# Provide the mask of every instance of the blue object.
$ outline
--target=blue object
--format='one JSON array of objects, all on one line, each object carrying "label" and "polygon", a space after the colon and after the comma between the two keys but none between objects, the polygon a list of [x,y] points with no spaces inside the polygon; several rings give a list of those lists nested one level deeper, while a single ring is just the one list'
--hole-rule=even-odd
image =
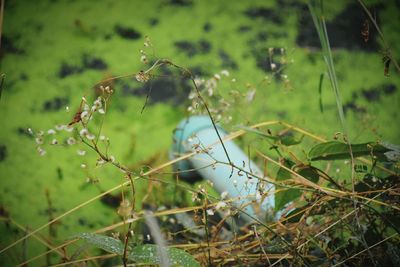
[{"label": "blue object", "polygon": [[[244,207],[243,210],[251,216],[256,217],[262,220],[268,215],[273,217],[274,199],[273,193],[274,189],[274,185],[264,182],[259,183],[258,179],[235,169],[232,175],[232,167],[228,165],[214,162],[228,162],[224,149],[212,124],[211,119],[207,116],[193,116],[181,121],[178,125],[174,133],[173,142],[173,147],[170,153],[171,160],[190,152],[196,151],[197,153],[188,159],[177,162],[174,166],[175,170],[181,171],[180,177],[187,180],[192,178],[197,174],[213,183],[215,189],[220,193],[227,192],[229,198],[241,198],[234,202],[235,207],[240,207],[245,203],[252,201],[254,204]],[[233,164],[252,174],[259,177],[263,177],[263,173],[232,140],[223,142]],[[217,125],[218,132],[223,140],[228,135],[221,127]],[[262,200],[258,191],[266,192],[271,191],[269,195]],[[253,221],[250,216],[241,215],[245,220],[249,222]],[[188,171],[196,168],[196,172]]]}]

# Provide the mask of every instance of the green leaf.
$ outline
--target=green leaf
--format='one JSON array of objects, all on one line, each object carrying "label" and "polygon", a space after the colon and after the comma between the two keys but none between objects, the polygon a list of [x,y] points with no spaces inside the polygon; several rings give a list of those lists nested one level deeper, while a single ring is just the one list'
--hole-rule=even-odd
[{"label": "green leaf", "polygon": [[240,126],[239,128],[245,131],[249,132],[254,133],[272,140],[277,143],[281,143],[282,145],[289,146],[296,145],[302,142],[304,135],[299,139],[297,139],[292,135],[289,133],[284,135],[278,136],[274,136],[263,132],[259,130],[244,126]]},{"label": "green leaf", "polygon": [[[280,191],[275,194],[275,208],[274,206],[275,211],[279,211],[280,210],[288,203],[299,197],[301,195],[301,191],[297,189],[286,189],[284,188],[284,191]],[[276,178],[277,181],[281,181],[291,179],[291,173],[283,168],[282,167],[278,170]],[[295,163],[289,160],[285,160],[284,165],[285,166],[289,168],[291,168],[294,164]],[[277,189],[280,189],[284,187],[277,186]]]},{"label": "green leaf", "polygon": [[[350,158],[349,145],[338,141],[330,141],[328,142],[319,144],[315,146],[310,150],[309,154],[309,158],[311,161],[322,160],[327,160],[348,159]],[[383,153],[390,151],[381,145],[373,142],[361,144],[352,144],[351,146],[354,157],[366,156],[372,154],[379,157],[383,156]]]},{"label": "green leaf", "polygon": [[[159,246],[150,244],[144,244],[146,245],[141,245],[134,247],[128,257],[128,259],[137,262],[135,263],[150,264],[160,264],[161,262],[158,251]],[[171,266],[200,266],[200,264],[188,253],[182,250],[175,248],[167,248],[167,252]]]},{"label": "green leaf", "polygon": [[319,179],[319,175],[317,171],[313,168],[311,167],[307,167],[298,171],[299,174],[305,178],[315,183],[317,183]]},{"label": "green leaf", "polygon": [[72,238],[79,238],[96,247],[111,253],[122,255],[124,250],[124,246],[120,240],[112,238],[107,236],[91,233],[82,233],[77,235],[76,235]]}]

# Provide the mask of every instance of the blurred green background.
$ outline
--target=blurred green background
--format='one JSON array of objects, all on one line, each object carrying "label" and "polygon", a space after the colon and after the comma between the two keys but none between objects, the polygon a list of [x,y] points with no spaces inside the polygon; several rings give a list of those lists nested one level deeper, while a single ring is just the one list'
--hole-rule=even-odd
[{"label": "blurred green background", "polygon": [[[230,72],[229,82],[225,82],[219,92],[229,98],[231,88],[241,92],[255,90],[254,101],[232,109],[233,121],[225,126],[230,131],[236,124],[249,124],[270,120],[283,120],[330,139],[341,130],[334,96],[326,76],[319,94],[320,75],[326,70],[320,51],[319,41],[304,1],[199,1],[177,0],[139,1],[67,1],[57,0],[19,1],[7,0],[5,5],[1,53],[1,72],[6,74],[0,105],[0,211],[3,218],[9,217],[31,231],[47,222],[50,214],[56,216],[92,197],[124,181],[122,175],[111,167],[95,168],[96,155],[89,151],[83,158],[75,152],[84,146],[46,146],[47,154],[42,157],[38,155],[34,138],[27,132],[28,127],[38,131],[69,123],[78,107],[82,96],[93,99],[95,92],[93,85],[105,78],[137,72],[147,67],[140,61],[145,36],[149,36],[154,47],[156,57],[167,58],[179,65],[189,68],[199,77],[208,78],[224,69]],[[380,140],[400,144],[399,95],[400,76],[391,66],[389,77],[384,76],[381,42],[371,23],[369,41],[365,43],[361,34],[366,17],[357,1],[342,0],[338,1],[325,1],[325,10],[332,49],[350,136],[353,142]],[[137,82],[132,78],[122,79],[112,84],[115,92],[103,129],[104,133],[111,141],[110,151],[118,160],[139,171],[144,164],[153,166],[166,161],[173,130],[177,123],[187,115],[189,85],[174,72],[165,72],[169,77],[156,78],[151,82],[152,92],[144,114],[140,113],[149,86]],[[63,219],[56,227],[56,238],[60,241],[77,232],[94,230],[121,220],[115,212],[120,200],[114,195],[91,204]],[[395,57],[400,59],[399,31],[400,1],[366,1],[371,11],[375,14]],[[45,247],[30,238],[27,243],[27,256],[20,245],[0,255],[0,262],[13,265],[44,251]],[[24,231],[11,224],[0,222],[1,248],[24,235]],[[151,197],[149,201],[158,205],[172,204],[175,187],[162,185]],[[139,185],[138,194],[139,204],[146,190],[145,184]],[[271,63],[282,69],[281,75],[273,74]],[[273,57],[269,57],[269,48],[273,48]],[[95,183],[88,183],[88,178],[99,181]],[[79,166],[83,163],[89,166],[84,169]],[[65,143],[66,135],[59,140]],[[42,235],[47,236],[47,230],[43,230]]]}]

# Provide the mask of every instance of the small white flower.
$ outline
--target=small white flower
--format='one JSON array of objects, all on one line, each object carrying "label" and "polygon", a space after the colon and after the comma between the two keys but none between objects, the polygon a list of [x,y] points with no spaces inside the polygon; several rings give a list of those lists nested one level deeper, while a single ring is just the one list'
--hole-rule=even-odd
[{"label": "small white flower", "polygon": [[221,199],[225,199],[228,195],[228,193],[229,192],[225,191],[223,192],[222,192],[220,196],[221,196]]},{"label": "small white flower", "polygon": [[51,141],[51,145],[57,145],[58,143],[57,139],[54,139]]},{"label": "small white flower", "polygon": [[225,202],[219,201],[221,202],[218,202],[215,208],[217,210],[225,208],[227,205]]},{"label": "small white flower", "polygon": [[53,129],[49,129],[47,132],[47,134],[51,135],[56,133],[57,132]]},{"label": "small white flower", "polygon": [[215,214],[214,213],[212,209],[207,209],[206,213],[207,211],[207,215],[211,216]]},{"label": "small white flower", "polygon": [[147,63],[148,62],[147,59],[146,55],[142,55],[140,58],[140,61],[143,63]]},{"label": "small white flower", "polygon": [[97,111],[101,114],[105,114],[105,110],[102,108],[101,108]]},{"label": "small white flower", "polygon": [[33,135],[33,130],[30,128],[28,128],[27,131],[30,135]]},{"label": "small white flower", "polygon": [[89,111],[90,110],[90,106],[89,105],[85,103],[83,107],[84,112],[85,111]]},{"label": "small white flower", "polygon": [[97,106],[93,105],[91,108],[91,112],[96,112],[97,110]]},{"label": "small white flower", "polygon": [[[195,77],[194,81],[197,87],[201,86],[204,82],[204,79],[196,78]],[[189,94],[189,99],[191,99],[190,96]]]},{"label": "small white flower", "polygon": [[81,137],[84,137],[90,140],[94,140],[95,139],[95,135],[90,133],[87,128],[83,128],[80,132]]},{"label": "small white flower", "polygon": [[101,97],[98,97],[94,102],[94,106],[95,106],[99,108],[103,107],[102,106],[102,104]]},{"label": "small white flower", "polygon": [[43,139],[40,137],[36,137],[35,140],[36,144],[40,145],[43,144]]},{"label": "small white flower", "polygon": [[84,110],[81,114],[81,118],[83,121],[87,121],[89,117],[89,112],[85,110],[85,112]]},{"label": "small white flower", "polygon": [[230,75],[228,70],[222,70],[221,73],[221,75],[223,75],[227,77],[229,77],[229,75]]},{"label": "small white flower", "polygon": [[55,126],[56,130],[60,131],[64,129],[66,126],[67,125],[62,125],[60,124]]},{"label": "small white flower", "polygon": [[106,140],[106,136],[102,135],[100,135],[99,140],[103,141]]},{"label": "small white flower", "polygon": [[90,133],[89,132],[86,136],[87,139],[90,140],[94,140],[95,139],[95,135]]},{"label": "small white flower", "polygon": [[74,129],[74,127],[72,126],[65,126],[64,129],[66,132],[72,132]]},{"label": "small white flower", "polygon": [[81,149],[77,150],[77,154],[80,156],[84,156],[86,153],[86,151],[84,150],[79,150]]},{"label": "small white flower", "polygon": [[101,158],[99,158],[96,162],[96,166],[101,166],[105,164],[107,162]]},{"label": "small white flower", "polygon": [[272,71],[276,69],[276,64],[275,63],[271,63],[270,66]]},{"label": "small white flower", "polygon": [[214,77],[216,80],[220,80],[221,78],[222,77],[218,74],[215,74]]},{"label": "small white flower", "polygon": [[44,156],[46,153],[46,151],[40,147],[38,147],[37,150],[40,156]]},{"label": "small white flower", "polygon": [[77,143],[76,142],[75,138],[71,137],[70,136],[67,140],[67,144],[69,145],[73,145]]},{"label": "small white flower", "polygon": [[86,168],[87,166],[87,165],[83,163],[80,165],[82,169]]},{"label": "small white flower", "polygon": [[80,134],[83,138],[84,137],[90,132],[85,128],[84,128],[80,130]]},{"label": "small white flower", "polygon": [[236,82],[236,79],[234,78],[230,81],[232,82]]},{"label": "small white flower", "polygon": [[115,162],[115,158],[112,154],[109,158],[111,162]]},{"label": "small white flower", "polygon": [[65,107],[67,114],[70,110],[69,106],[66,106],[67,107]]}]

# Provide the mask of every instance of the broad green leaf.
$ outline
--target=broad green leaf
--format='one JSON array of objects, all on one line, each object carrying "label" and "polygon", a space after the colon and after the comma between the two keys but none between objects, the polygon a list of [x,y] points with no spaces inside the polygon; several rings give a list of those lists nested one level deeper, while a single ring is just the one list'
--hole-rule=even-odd
[{"label": "broad green leaf", "polygon": [[315,183],[317,183],[319,179],[319,175],[317,171],[314,168],[310,167],[305,167],[307,168],[303,168],[297,172],[305,178]]},{"label": "broad green leaf", "polygon": [[111,253],[122,255],[124,250],[124,246],[120,240],[112,238],[107,236],[91,233],[82,233],[77,235],[76,235],[72,238],[79,238],[96,247]]},{"label": "broad green leaf", "polygon": [[[310,160],[314,161],[319,160],[327,160],[348,159],[350,158],[349,145],[338,141],[329,141],[331,142],[322,143],[315,146],[310,150],[309,155]],[[352,144],[351,146],[354,157],[366,156],[372,154],[379,157],[390,150],[379,144],[370,142],[371,143],[357,144]]]},{"label": "broad green leaf", "polygon": [[[161,261],[158,252],[158,245],[146,244],[144,245],[140,245],[133,248],[129,254],[128,259],[137,262],[135,263],[150,264],[160,264]],[[167,252],[171,266],[189,266],[187,267],[196,266],[200,266],[200,264],[188,253],[182,250],[175,248],[167,248]]]},{"label": "broad green leaf", "polygon": [[[283,191],[281,191],[275,194],[275,211],[278,211],[284,207],[288,203],[300,197],[301,193],[300,189],[286,189]],[[314,169],[310,167],[301,168],[297,173],[309,180],[315,183],[319,181],[319,176],[318,172]],[[276,180],[279,181],[287,180],[292,178],[292,174],[288,171],[283,168],[280,168],[277,173]],[[295,163],[289,160],[285,160],[284,166],[291,168]],[[276,186],[278,189],[283,187]]]},{"label": "broad green leaf", "polygon": [[[275,194],[275,211],[279,211],[280,210],[288,203],[299,197],[301,194],[300,190],[296,189],[286,189],[282,187],[278,186],[277,185],[277,189],[279,189],[283,188],[285,190],[281,191],[280,191]],[[276,180],[278,181],[282,181],[286,180],[291,179],[291,173],[281,167],[278,171],[277,173]],[[284,166],[291,168],[294,164],[295,163],[289,160],[285,160]]]},{"label": "broad green leaf", "polygon": [[289,134],[288,135],[276,136],[270,135],[259,130],[244,126],[240,126],[239,128],[245,131],[254,133],[267,138],[274,141],[275,142],[280,142],[282,145],[289,146],[295,145],[301,143],[304,137],[304,135],[299,139],[297,139],[293,136]]}]

